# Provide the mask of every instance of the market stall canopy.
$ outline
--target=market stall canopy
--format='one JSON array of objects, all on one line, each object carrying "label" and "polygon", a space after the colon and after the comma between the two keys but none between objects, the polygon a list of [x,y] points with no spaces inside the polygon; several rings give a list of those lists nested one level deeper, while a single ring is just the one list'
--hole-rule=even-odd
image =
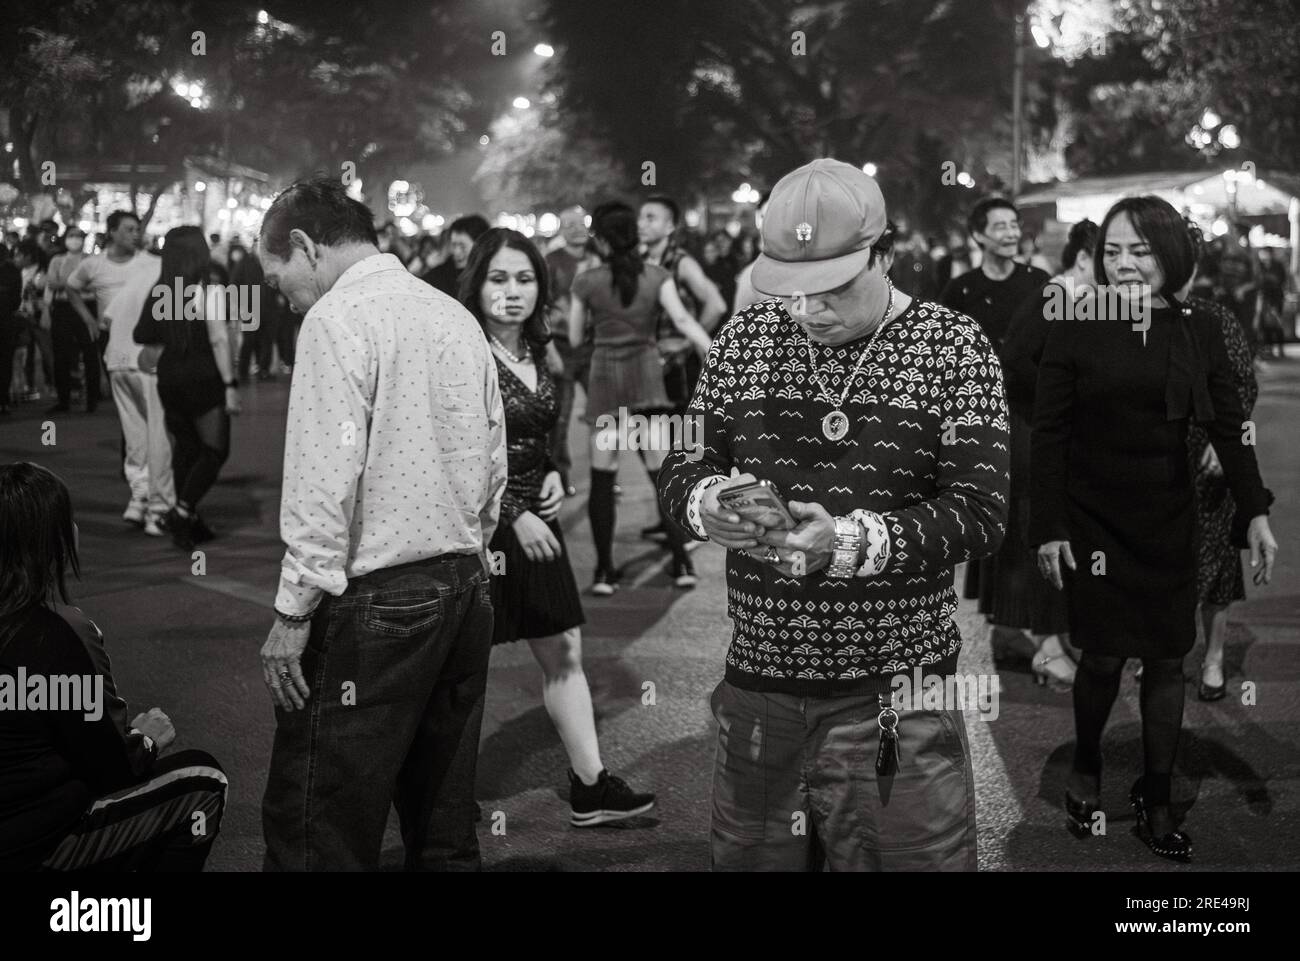
[{"label": "market stall canopy", "polygon": [[1163,197],[1179,209],[1187,208],[1200,219],[1232,208],[1234,192],[1236,212],[1242,216],[1288,215],[1293,200],[1300,196],[1300,174],[1268,170],[1256,170],[1248,163],[1242,167],[1213,171],[1179,171],[1091,177],[1056,184],[1032,186],[1016,200],[1022,206],[1056,204],[1055,219],[1063,223],[1074,223],[1085,218],[1100,222],[1111,205],[1124,197],[1153,194]]}]

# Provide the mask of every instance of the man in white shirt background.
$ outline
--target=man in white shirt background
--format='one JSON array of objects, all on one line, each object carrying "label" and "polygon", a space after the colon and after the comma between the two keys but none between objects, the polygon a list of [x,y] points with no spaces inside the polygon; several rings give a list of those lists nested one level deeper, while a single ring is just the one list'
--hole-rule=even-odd
[{"label": "man in white shirt background", "polygon": [[259,243],[267,282],[284,294],[303,320],[290,396],[281,507],[281,533],[286,545],[276,603],[277,619],[262,650],[264,680],[276,705],[277,729],[263,807],[267,870],[376,870],[390,803],[398,810],[409,870],[475,870],[480,867],[473,791],[491,639],[486,549],[495,528],[506,477],[504,414],[494,364],[474,316],[457,302],[410,274],[395,255],[380,252],[370,212],[337,181],[320,178],[291,185],[265,215]]},{"label": "man in white shirt background", "polygon": [[[147,383],[139,376],[116,377],[117,373],[129,371],[139,374],[134,358],[138,351],[130,337],[137,318],[122,310],[119,325],[119,347],[114,360],[106,362],[124,437],[123,473],[131,490],[131,499],[122,516],[127,522],[144,527],[149,534],[161,537],[160,519],[174,503],[170,465],[170,447],[160,423],[161,407],[157,402],[155,381],[151,409]],[[107,358],[112,323],[107,308],[130,281],[151,286],[159,281],[161,259],[139,249],[140,222],[134,213],[120,209],[110,214],[107,221],[108,243],[102,253],[83,258],[67,280],[65,288],[69,304],[99,343],[99,356]],[[92,313],[86,299],[94,300],[98,314]],[[150,466],[164,474],[150,478]],[[151,438],[155,452],[151,460],[148,452]],[[138,312],[142,302],[130,297]],[[151,410],[155,429],[150,434]]]},{"label": "man in white shirt background", "polygon": [[[67,282],[68,300],[90,329],[98,331],[101,354],[106,350],[110,324],[103,315],[104,310],[121,288],[141,266],[140,259],[150,256],[139,248],[141,233],[140,219],[128,210],[118,210],[109,215],[107,222],[107,244],[102,253],[84,258]],[[88,297],[94,300],[100,315],[97,319],[85,302]],[[151,263],[157,265],[157,258],[151,258]]]},{"label": "man in white shirt background", "polygon": [[[109,340],[103,359],[109,374],[113,398],[124,438],[124,473],[131,490],[132,501],[123,517],[142,525],[146,534],[157,537],[165,535],[164,518],[176,505],[171,442],[166,427],[156,371],[140,370],[139,362],[142,346],[134,341],[133,335],[142,310],[154,287],[161,282],[161,257],[141,251],[137,270],[100,309],[101,319],[109,325]],[[143,507],[143,520],[135,519]]]}]

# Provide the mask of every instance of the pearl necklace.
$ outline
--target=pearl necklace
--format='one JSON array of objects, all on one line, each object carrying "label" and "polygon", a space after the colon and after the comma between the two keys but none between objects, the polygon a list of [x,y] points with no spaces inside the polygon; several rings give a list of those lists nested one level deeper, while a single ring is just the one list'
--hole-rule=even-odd
[{"label": "pearl necklace", "polygon": [[494,335],[489,332],[487,335],[491,344],[497,348],[507,359],[518,365],[523,366],[531,363],[531,355],[526,345],[524,347],[524,352],[522,357],[517,357]]},{"label": "pearl necklace", "polygon": [[835,408],[822,419],[822,428],[824,436],[830,441],[840,441],[847,435],[849,427],[849,419],[843,410],[853,384],[880,333],[888,323],[894,302],[895,290],[891,282],[886,277],[889,293],[884,315],[861,352],[837,403],[827,387],[818,371],[811,338],[805,337],[811,373],[821,391],[821,398]]}]

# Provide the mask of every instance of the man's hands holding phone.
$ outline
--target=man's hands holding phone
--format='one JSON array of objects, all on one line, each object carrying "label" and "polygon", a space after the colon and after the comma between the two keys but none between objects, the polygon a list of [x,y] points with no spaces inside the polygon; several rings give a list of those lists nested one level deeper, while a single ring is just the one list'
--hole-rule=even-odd
[{"label": "man's hands holding phone", "polygon": [[[710,539],[728,549],[741,550],[787,576],[802,576],[820,570],[829,564],[833,552],[835,533],[833,517],[820,505],[790,501],[786,506],[799,524],[792,530],[768,529],[719,504],[719,495],[729,489],[757,482],[752,473],[735,474],[728,482],[707,489],[701,501],[701,523]],[[780,562],[772,565],[769,551],[776,547]]]},{"label": "man's hands holding phone", "polygon": [[766,530],[758,524],[747,520],[719,504],[718,495],[727,489],[756,482],[755,475],[748,473],[736,473],[728,482],[711,487],[705,492],[701,501],[701,522],[710,540],[728,549],[744,550],[758,546],[758,539]]}]

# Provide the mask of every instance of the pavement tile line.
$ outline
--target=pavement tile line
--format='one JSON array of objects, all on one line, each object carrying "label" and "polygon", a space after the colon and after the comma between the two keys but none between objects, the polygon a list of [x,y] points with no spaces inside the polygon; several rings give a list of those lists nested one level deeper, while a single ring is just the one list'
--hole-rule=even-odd
[{"label": "pavement tile line", "polygon": [[251,585],[225,576],[213,574],[206,574],[202,576],[192,576],[176,578],[181,583],[227,595],[267,609],[274,609],[273,597],[264,588]]}]

